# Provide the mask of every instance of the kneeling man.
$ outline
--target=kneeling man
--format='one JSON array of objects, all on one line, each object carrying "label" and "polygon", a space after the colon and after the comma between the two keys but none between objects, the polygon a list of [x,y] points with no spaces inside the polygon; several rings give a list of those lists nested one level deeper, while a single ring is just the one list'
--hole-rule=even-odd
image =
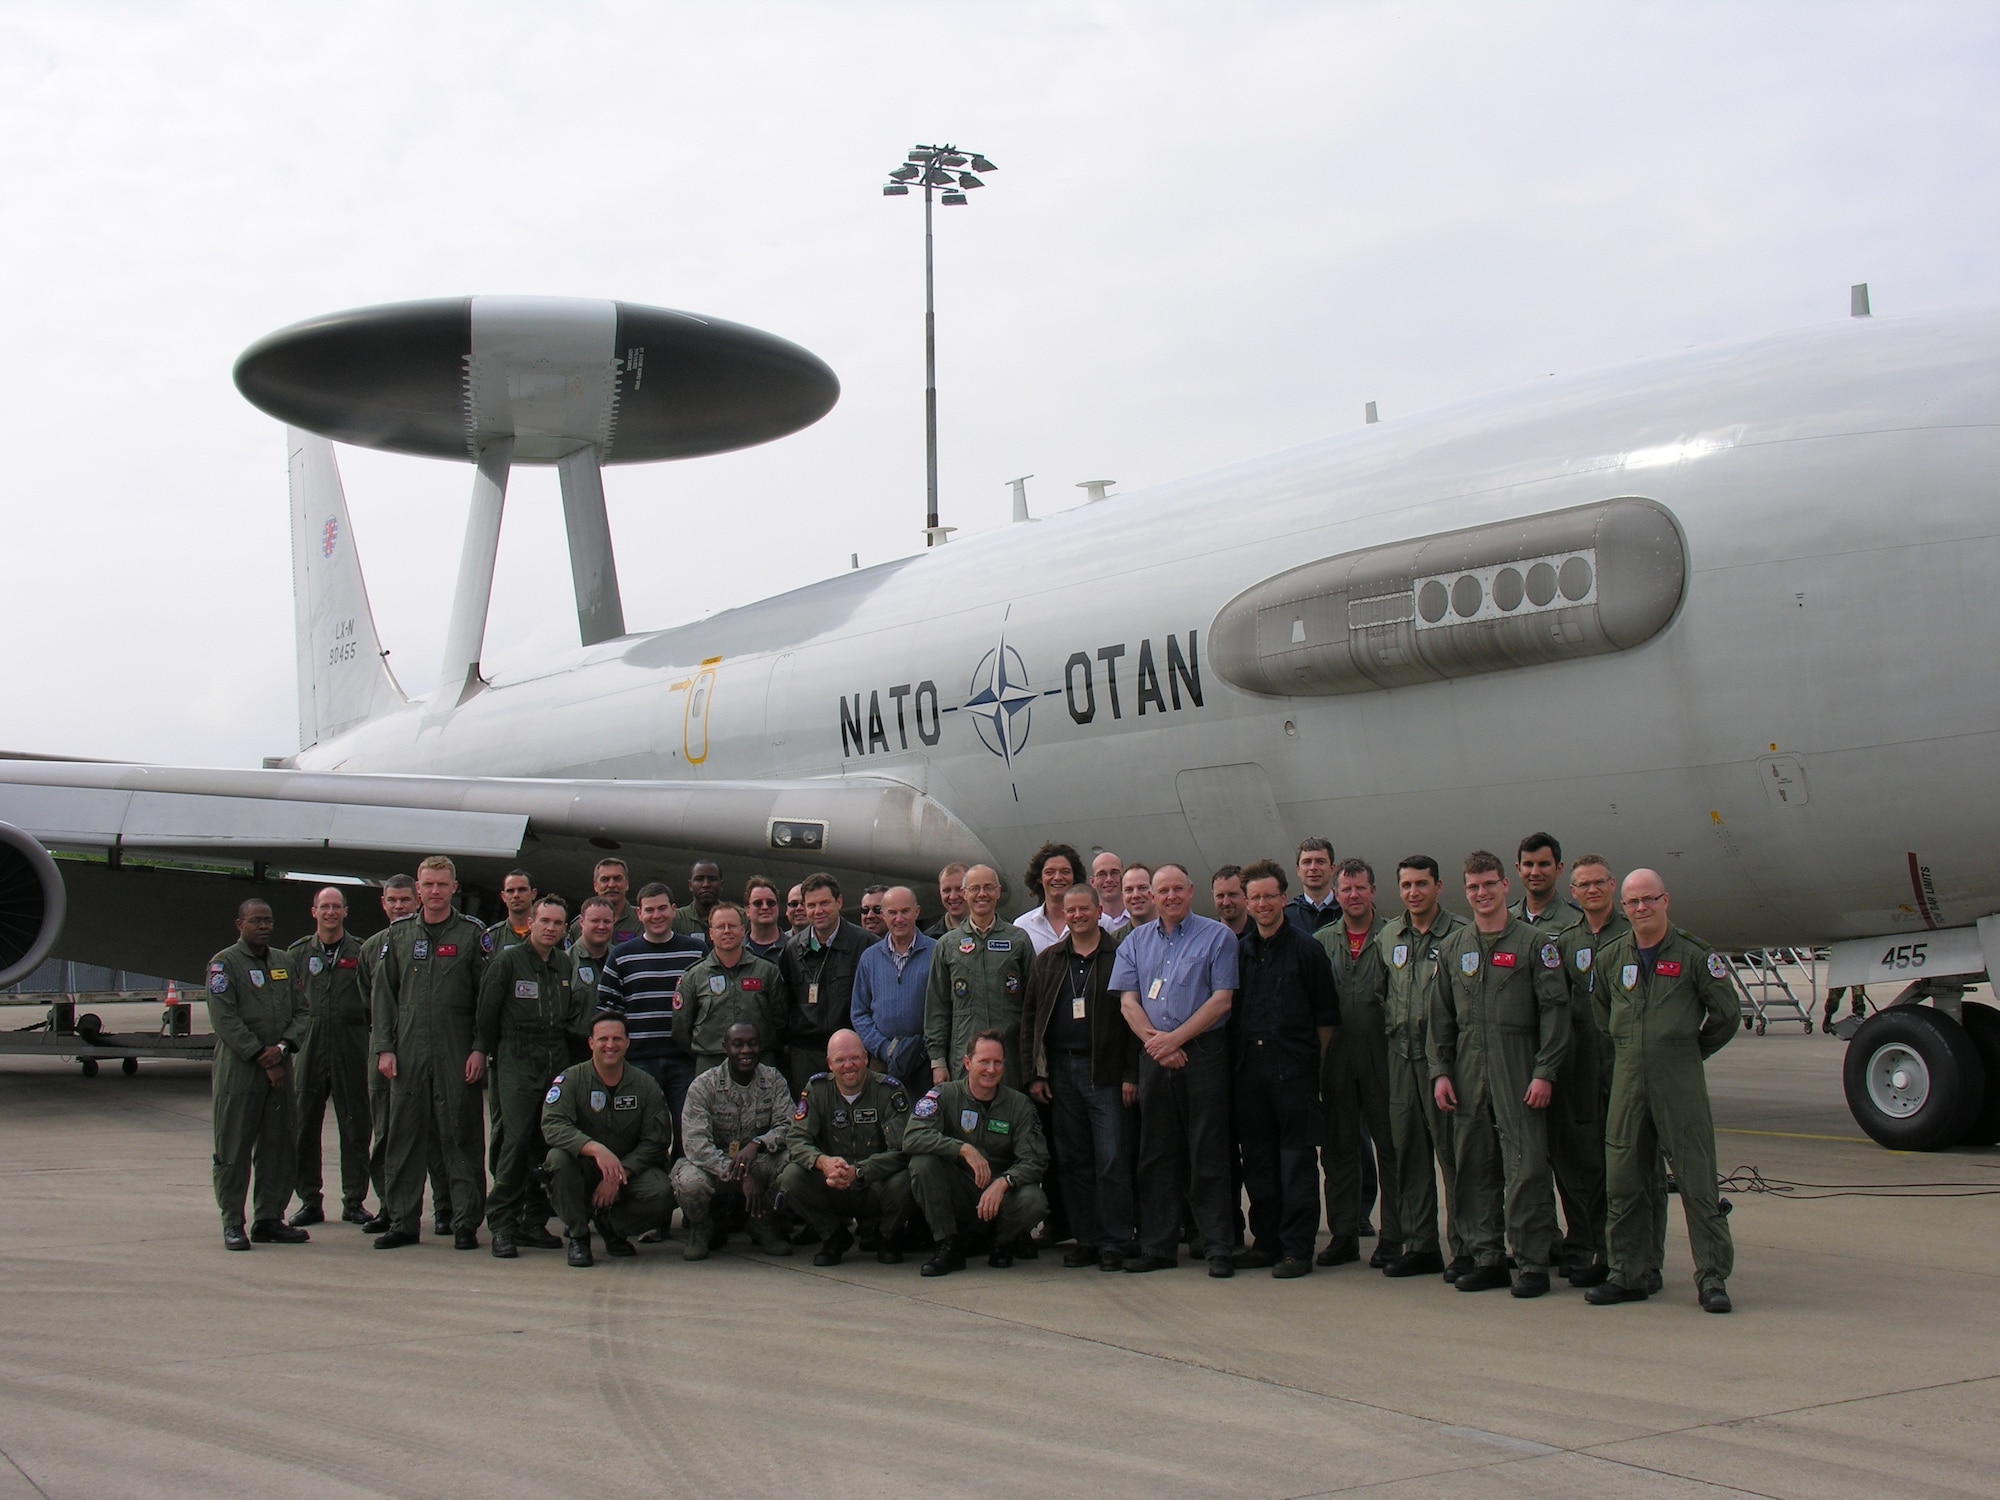
[{"label": "kneeling man", "polygon": [[590,1232],[593,1222],[604,1236],[607,1252],[617,1257],[635,1255],[630,1237],[665,1225],[674,1205],[665,1166],[672,1143],[672,1127],[663,1092],[649,1074],[625,1064],[629,1036],[623,1015],[607,1012],[596,1015],[589,1032],[590,1060],[567,1068],[546,1093],[540,1128],[549,1148],[545,1166],[550,1200],[566,1231],[569,1266],[587,1267],[593,1264]]},{"label": "kneeling man", "polygon": [[1024,1093],[1003,1085],[1008,1060],[1002,1032],[988,1029],[976,1033],[963,1060],[963,1078],[937,1085],[916,1104],[902,1142],[910,1163],[911,1192],[925,1214],[937,1247],[920,1274],[937,1277],[966,1266],[960,1238],[973,1219],[992,1227],[988,1265],[1001,1269],[1012,1264],[1011,1244],[1047,1216],[1047,1202],[1040,1185],[1050,1161],[1034,1105]]},{"label": "kneeling man", "polygon": [[[791,1095],[783,1073],[760,1061],[760,1034],[757,1025],[738,1021],[724,1032],[725,1062],[700,1074],[690,1087],[682,1115],[682,1158],[674,1164],[671,1181],[685,1221],[684,1259],[701,1260],[726,1236],[728,1225],[716,1211],[739,1192],[752,1240],[770,1255],[789,1255],[792,1248],[771,1222],[772,1188],[786,1160],[786,1139],[793,1111]],[[717,1202],[724,1189],[734,1191]]]},{"label": "kneeling man", "polygon": [[787,1164],[777,1180],[782,1204],[820,1234],[822,1246],[812,1262],[817,1266],[836,1266],[855,1240],[846,1225],[851,1218],[861,1229],[864,1247],[871,1237],[879,1242],[877,1261],[891,1265],[904,1259],[896,1243],[909,1202],[909,1173],[902,1146],[911,1103],[901,1081],[869,1070],[866,1048],[857,1032],[843,1028],[828,1038],[828,1071],[812,1075],[793,1112],[788,1138]]}]

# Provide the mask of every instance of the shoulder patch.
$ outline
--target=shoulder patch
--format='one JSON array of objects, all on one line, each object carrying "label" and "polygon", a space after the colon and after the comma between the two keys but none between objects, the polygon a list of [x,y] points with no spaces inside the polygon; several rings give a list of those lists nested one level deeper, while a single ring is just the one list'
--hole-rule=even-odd
[{"label": "shoulder patch", "polygon": [[1711,976],[1719,980],[1726,979],[1729,973],[1729,965],[1724,955],[1718,952],[1711,952],[1706,961],[1706,965]]},{"label": "shoulder patch", "polygon": [[809,1101],[808,1096],[802,1093],[797,1100],[793,1114],[794,1120],[802,1121],[807,1117],[809,1110]]},{"label": "shoulder patch", "polygon": [[545,1104],[555,1104],[561,1096],[561,1082],[559,1078],[548,1090],[545,1096]]},{"label": "shoulder patch", "polygon": [[226,993],[230,987],[230,983],[226,967],[221,962],[214,962],[208,967],[207,986],[209,993],[219,995]]},{"label": "shoulder patch", "polygon": [[495,936],[493,930],[489,929],[482,933],[480,941],[480,947],[483,952],[490,955],[495,947]]},{"label": "shoulder patch", "polygon": [[933,1089],[922,1097],[915,1106],[912,1113],[915,1118],[926,1119],[934,1118],[938,1114],[939,1104],[938,1090]]},{"label": "shoulder patch", "polygon": [[1559,945],[1552,940],[1543,944],[1540,955],[1543,966],[1549,969],[1560,969],[1562,960]]}]

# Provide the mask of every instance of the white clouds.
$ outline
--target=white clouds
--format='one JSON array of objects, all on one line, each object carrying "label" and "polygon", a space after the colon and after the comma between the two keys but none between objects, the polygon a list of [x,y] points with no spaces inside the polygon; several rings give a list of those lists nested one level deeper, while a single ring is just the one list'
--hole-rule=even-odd
[{"label": "white clouds", "polygon": [[[482,290],[608,295],[710,312],[797,339],[841,373],[844,400],[816,429],[771,447],[691,464],[613,470],[607,480],[631,623],[650,628],[913,548],[922,505],[920,209],[876,190],[907,145],[951,131],[1001,164],[988,190],[939,218],[940,375],[946,520],[969,528],[1005,522],[1008,477],[1030,471],[1036,513],[1078,500],[1073,481],[1108,473],[1127,490],[1355,424],[1369,398],[1390,416],[1530,377],[1843,314],[1848,282],[1870,279],[1881,315],[1991,300],[1995,268],[1994,65],[2000,18],[1977,8],[868,5],[61,8],[0,15],[0,178],[8,192],[1,502],[16,643],[0,670],[11,723],[0,748],[242,762],[292,747],[290,612],[281,434],[228,384],[234,356],[271,328],[340,306]],[[407,686],[434,673],[470,474],[456,467],[343,449],[341,458],[382,631]],[[487,657],[502,665],[558,648],[572,626],[551,474],[516,474]]]}]

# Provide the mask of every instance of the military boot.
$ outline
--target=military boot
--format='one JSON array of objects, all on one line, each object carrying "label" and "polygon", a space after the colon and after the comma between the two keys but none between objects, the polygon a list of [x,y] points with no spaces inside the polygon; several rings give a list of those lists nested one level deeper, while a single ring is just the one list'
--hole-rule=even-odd
[{"label": "military boot", "polygon": [[764,1252],[773,1256],[788,1256],[792,1254],[792,1244],[777,1228],[769,1213],[749,1216],[747,1227],[751,1240]]},{"label": "military boot", "polygon": [[920,1274],[925,1277],[942,1276],[965,1268],[966,1263],[964,1254],[956,1247],[953,1237],[945,1236],[937,1239],[931,1257],[924,1262],[920,1269]]},{"label": "military boot", "polygon": [[587,1231],[581,1235],[570,1237],[567,1242],[567,1263],[570,1267],[581,1268],[591,1268],[594,1264],[590,1233]]},{"label": "military boot", "polygon": [[684,1232],[683,1259],[690,1262],[705,1260],[710,1255],[711,1223],[708,1218],[685,1217],[684,1222]]}]

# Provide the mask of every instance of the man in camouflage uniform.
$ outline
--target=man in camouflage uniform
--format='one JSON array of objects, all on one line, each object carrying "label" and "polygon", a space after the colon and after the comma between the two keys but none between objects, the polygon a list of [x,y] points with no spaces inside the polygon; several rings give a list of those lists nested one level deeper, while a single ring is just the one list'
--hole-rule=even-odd
[{"label": "man in camouflage uniform", "polygon": [[[304,1243],[309,1237],[306,1230],[286,1225],[283,1216],[296,1180],[296,1139],[289,1061],[308,1036],[309,1014],[297,1001],[288,953],[270,948],[273,917],[268,903],[254,898],[240,904],[236,922],[238,941],[212,958],[207,974],[207,1009],[216,1041],[212,1078],[213,1188],[222,1219],[225,1248],[247,1252],[253,1242]],[[255,1169],[255,1211],[247,1236],[244,1227],[245,1199]]]},{"label": "man in camouflage uniform", "polygon": [[672,1167],[671,1184],[685,1221],[684,1259],[701,1261],[726,1236],[727,1221],[717,1210],[719,1193],[740,1193],[752,1240],[770,1255],[790,1255],[791,1247],[771,1222],[772,1189],[786,1159],[786,1142],[793,1110],[790,1092],[780,1071],[759,1061],[761,1042],[756,1026],[740,1021],[725,1032],[726,1062],[700,1074],[690,1088],[682,1115],[682,1156]]}]

